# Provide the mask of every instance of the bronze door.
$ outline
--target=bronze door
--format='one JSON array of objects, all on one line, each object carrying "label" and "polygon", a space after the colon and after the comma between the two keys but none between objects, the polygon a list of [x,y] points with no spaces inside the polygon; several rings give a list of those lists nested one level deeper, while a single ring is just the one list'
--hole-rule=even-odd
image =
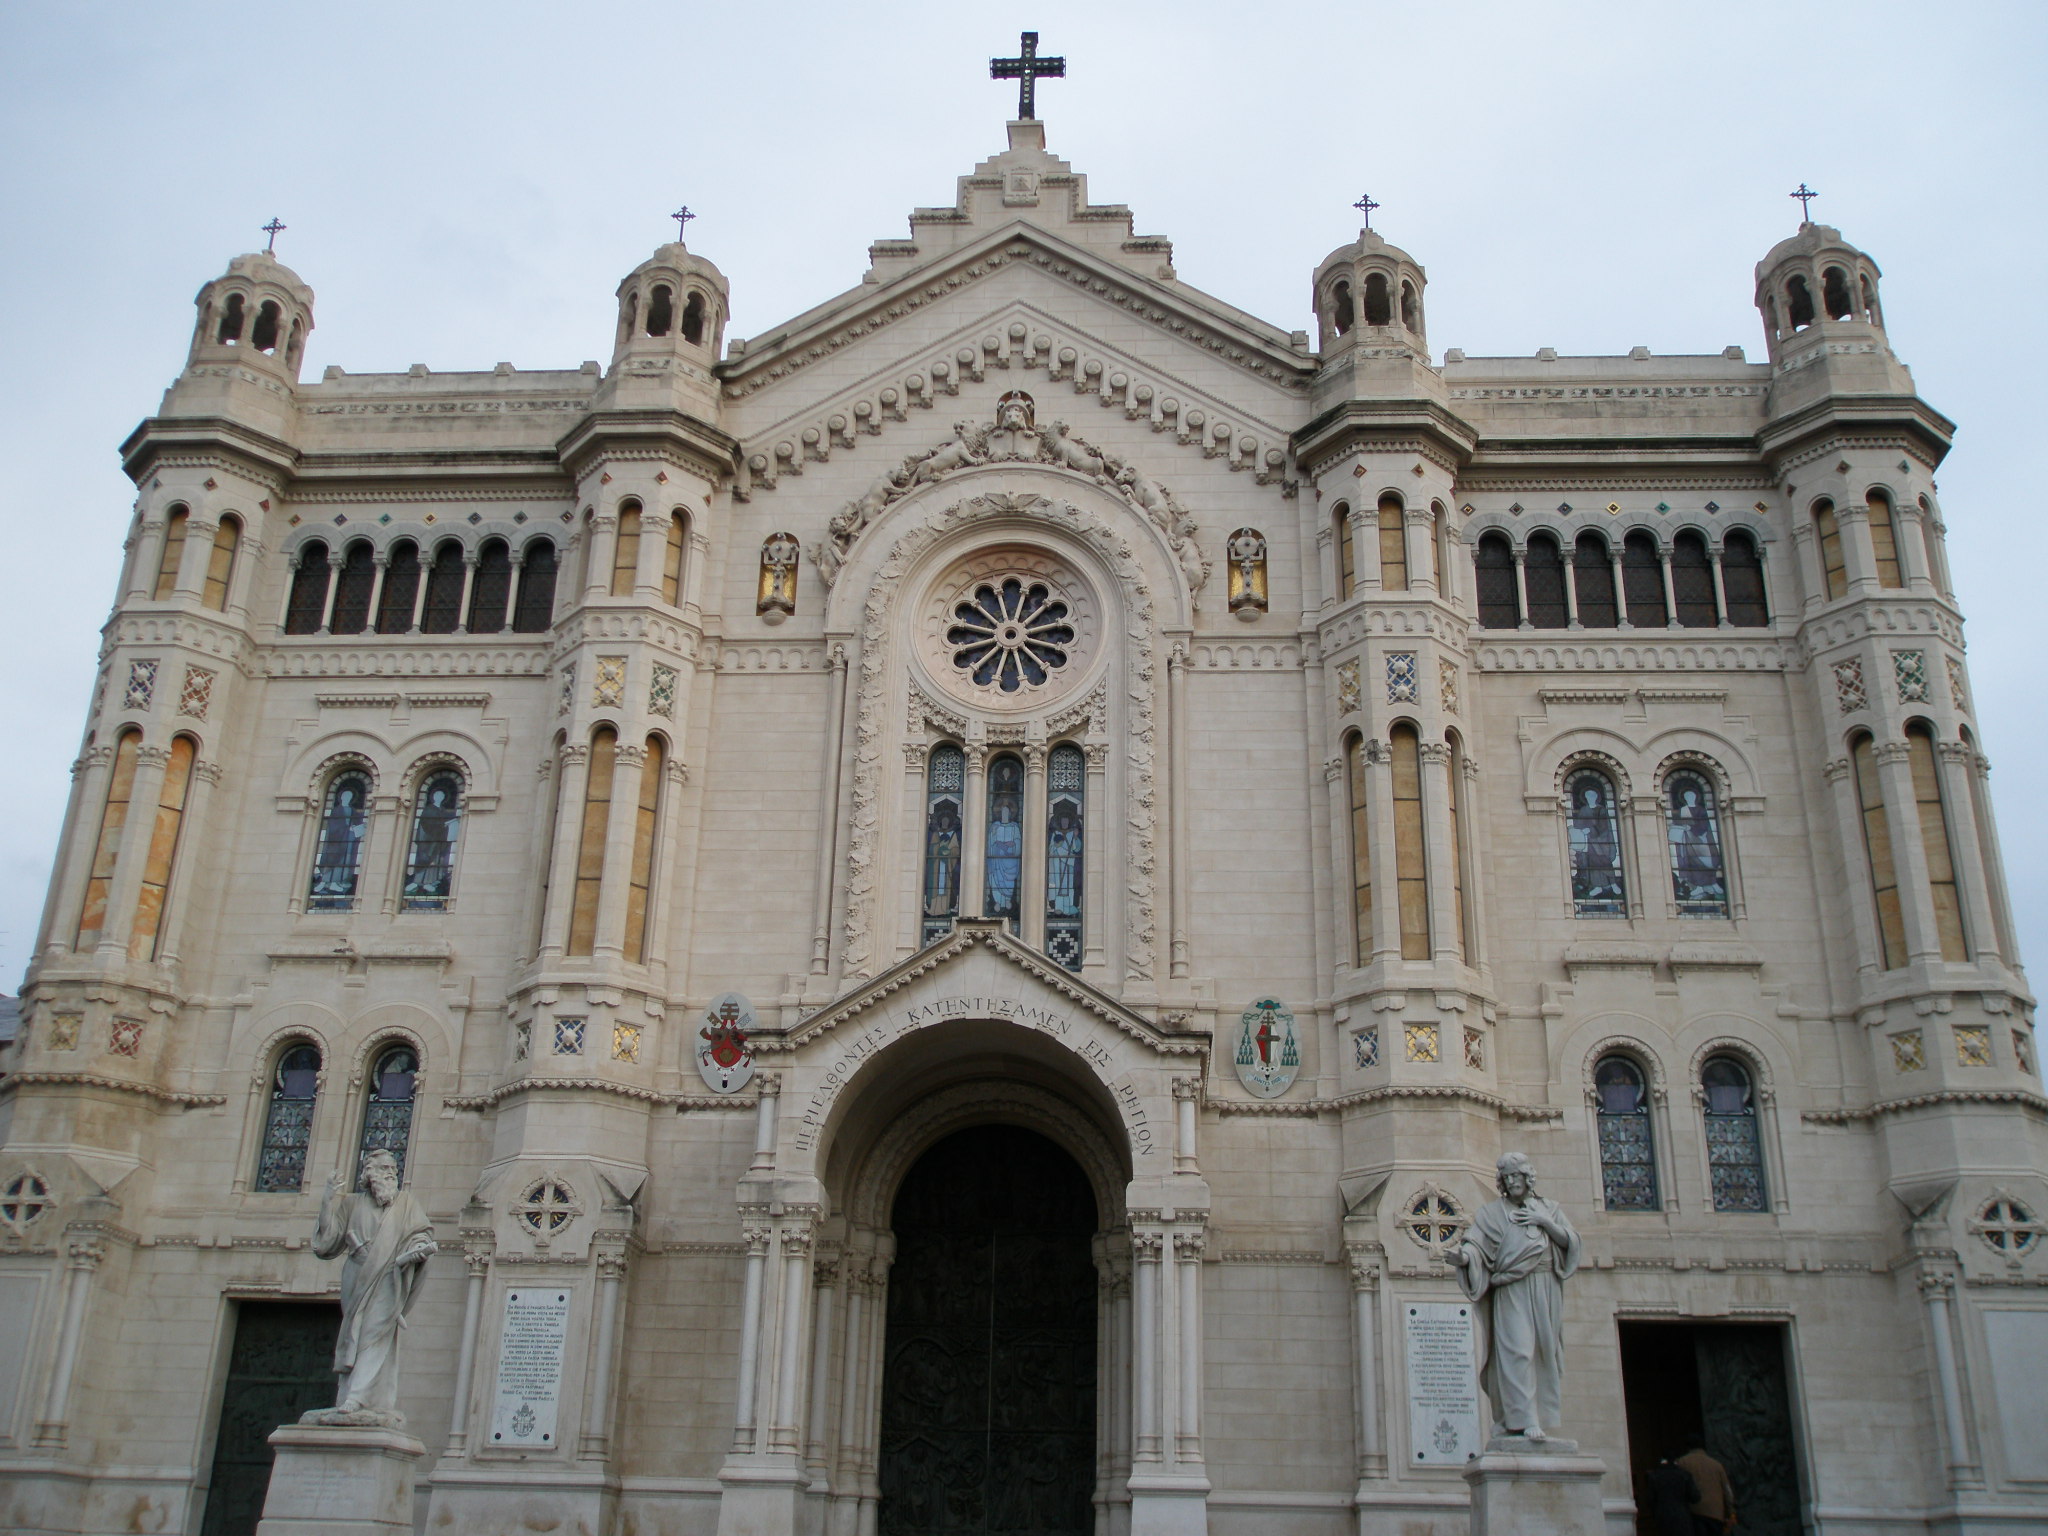
[{"label": "bronze door", "polygon": [[246,1301],[239,1304],[201,1536],[252,1536],[260,1519],[273,1458],[267,1436],[281,1425],[293,1423],[307,1410],[333,1406],[338,1386],[332,1360],[340,1319],[339,1307],[324,1303],[281,1303]]}]

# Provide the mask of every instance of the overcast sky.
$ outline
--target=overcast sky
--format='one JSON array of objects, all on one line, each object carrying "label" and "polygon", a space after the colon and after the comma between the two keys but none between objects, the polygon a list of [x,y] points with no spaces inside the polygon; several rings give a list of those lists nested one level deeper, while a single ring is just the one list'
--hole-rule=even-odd
[{"label": "overcast sky", "polygon": [[1320,258],[1355,235],[1362,191],[1383,203],[1375,223],[1428,268],[1431,343],[1479,354],[1765,351],[1752,296],[1754,263],[1798,222],[1788,191],[1804,179],[1822,193],[1812,211],[1881,263],[1889,336],[1929,402],[1961,426],[1939,479],[2023,947],[2048,955],[2048,819],[2041,813],[2048,706],[2024,647],[2040,640],[2048,538],[2039,506],[2044,405],[2043,156],[2048,8],[2036,3],[1382,3],[971,4],[409,3],[14,3],[0,6],[0,713],[0,987],[15,988],[32,944],[133,496],[115,450],[183,364],[196,289],[282,217],[279,253],[318,293],[306,377],[334,362],[352,371],[568,366],[609,355],[615,283],[694,208],[689,242],[731,280],[734,336],[752,335],[859,280],[870,240],[903,236],[912,206],[952,203],[955,177],[1001,147],[1015,87],[987,79],[987,60],[1035,26],[1069,75],[1039,88],[1050,148],[1088,175],[1093,200],[1131,204],[1139,232],[1172,238],[1181,279],[1288,329],[1309,328],[1308,280]]}]

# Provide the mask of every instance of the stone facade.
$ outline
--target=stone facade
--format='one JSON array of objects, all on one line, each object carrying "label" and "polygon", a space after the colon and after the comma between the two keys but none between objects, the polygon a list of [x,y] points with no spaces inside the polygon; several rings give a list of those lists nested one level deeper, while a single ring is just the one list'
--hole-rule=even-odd
[{"label": "stone facade", "polygon": [[[2048,1516],[2041,1385],[2048,1360],[2047,1117],[1931,479],[1951,434],[1888,348],[1870,258],[1808,224],[1757,267],[1768,357],[1430,358],[1421,266],[1369,231],[1314,272],[1318,336],[1284,332],[1177,282],[1166,240],[1140,236],[1023,122],[846,293],[745,342],[724,339],[725,277],[676,243],[625,278],[610,369],[297,377],[313,294],[264,254],[206,285],[189,365],[123,448],[138,506],[0,1111],[0,1526],[44,1533],[221,1530],[239,1326],[260,1305],[332,1295],[307,1240],[323,1179],[394,1142],[442,1240],[408,1329],[402,1408],[426,1450],[416,1515],[433,1532],[862,1533],[877,1529],[894,1189],[938,1137],[991,1120],[1041,1131],[1086,1173],[1097,1204],[1096,1530],[1449,1534],[1467,1528],[1464,1456],[1431,1453],[1407,1309],[1459,1300],[1445,1242],[1491,1194],[1495,1158],[1525,1148],[1583,1233],[1562,1430],[1604,1461],[1608,1528],[1631,1529],[1631,1344],[1652,1326],[1749,1324],[1781,1342],[1784,1486],[1819,1531],[2022,1530]],[[709,1005],[727,992],[751,1003],[753,1074],[726,1093],[699,1069]]]}]

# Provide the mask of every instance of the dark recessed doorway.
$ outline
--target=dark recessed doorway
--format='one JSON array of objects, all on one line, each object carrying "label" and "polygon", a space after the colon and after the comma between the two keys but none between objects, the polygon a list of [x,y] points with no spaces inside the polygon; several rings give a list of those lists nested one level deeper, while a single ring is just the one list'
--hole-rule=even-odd
[{"label": "dark recessed doorway", "polygon": [[926,1151],[904,1180],[892,1210],[897,1252],[890,1271],[882,1400],[879,1531],[885,1536],[1088,1536],[1093,1530],[1096,1451],[1096,1276],[1090,1250],[1098,1218],[1090,1185],[1076,1162],[1053,1142],[1024,1128],[990,1125],[954,1133]]}]

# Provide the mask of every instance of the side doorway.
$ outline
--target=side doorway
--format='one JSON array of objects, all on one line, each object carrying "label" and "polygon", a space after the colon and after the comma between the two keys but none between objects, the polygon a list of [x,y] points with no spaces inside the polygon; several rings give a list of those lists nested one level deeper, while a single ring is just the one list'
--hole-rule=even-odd
[{"label": "side doorway", "polygon": [[1706,1324],[1625,1321],[1618,1323],[1632,1479],[1638,1510],[1638,1532],[1651,1536],[1644,1475],[1661,1458],[1701,1446],[1727,1469],[1743,1536],[1801,1536],[1801,1469],[1790,1399],[1787,1359],[1790,1332],[1780,1324]]},{"label": "side doorway", "polygon": [[200,1536],[253,1536],[261,1516],[273,1457],[267,1438],[280,1425],[296,1422],[304,1411],[331,1406],[338,1388],[332,1360],[341,1312],[333,1303],[243,1301],[235,1303],[234,1331]]}]

